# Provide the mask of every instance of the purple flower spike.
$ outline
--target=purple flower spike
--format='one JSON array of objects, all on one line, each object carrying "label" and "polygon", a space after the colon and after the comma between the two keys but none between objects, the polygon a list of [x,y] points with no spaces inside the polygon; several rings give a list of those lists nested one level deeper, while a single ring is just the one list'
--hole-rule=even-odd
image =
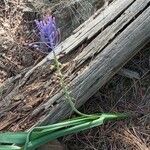
[{"label": "purple flower spike", "polygon": [[35,20],[35,22],[39,31],[40,39],[42,41],[39,41],[43,44],[40,45],[43,50],[46,51],[47,51],[46,48],[47,46],[48,50],[49,51],[50,51],[54,49],[57,44],[58,44],[60,35],[58,29],[56,25],[55,18],[52,16],[50,16],[46,17],[48,16],[44,17],[42,21]]}]

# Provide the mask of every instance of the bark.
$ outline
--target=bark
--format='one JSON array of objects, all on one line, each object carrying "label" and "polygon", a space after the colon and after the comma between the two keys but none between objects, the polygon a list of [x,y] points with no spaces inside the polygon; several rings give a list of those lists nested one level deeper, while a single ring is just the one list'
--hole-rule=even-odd
[{"label": "bark", "polygon": [[[70,94],[74,99],[77,109],[82,105],[93,95],[130,60],[133,56],[147,44],[150,40],[150,0],[116,0],[103,11],[99,10],[88,20],[75,30],[73,34],[59,45],[54,50],[61,63],[61,69]],[[53,63],[54,56],[52,52],[47,56],[42,61],[27,72],[26,74],[19,78],[19,82],[15,83],[16,85],[8,95],[2,96],[3,107],[7,110],[11,106],[15,105],[9,112],[3,110],[3,116],[5,119],[5,125],[1,118],[0,129],[6,129],[17,130],[29,128],[34,125],[53,123],[65,118],[72,112],[70,107],[66,100],[63,92],[60,86],[59,77]],[[17,119],[11,120],[11,116],[17,116]]]}]

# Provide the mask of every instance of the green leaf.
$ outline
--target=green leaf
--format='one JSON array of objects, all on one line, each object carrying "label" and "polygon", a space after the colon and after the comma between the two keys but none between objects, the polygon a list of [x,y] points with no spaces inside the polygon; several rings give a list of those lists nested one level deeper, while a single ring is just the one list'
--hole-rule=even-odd
[{"label": "green leaf", "polygon": [[[32,140],[38,138],[42,136],[50,133],[63,128],[74,125],[77,125],[81,123],[85,122],[90,119],[88,118],[83,117],[79,117],[77,118],[68,120],[60,123],[44,126],[39,127],[35,127],[32,132],[33,132],[31,136],[31,138]],[[26,143],[25,142],[27,137],[28,132],[15,132],[17,133],[10,132],[6,132],[4,133],[0,133],[0,143],[13,144],[18,144],[22,145]]]},{"label": "green leaf", "polygon": [[13,146],[7,145],[0,145],[0,150],[24,150],[20,147],[16,146],[11,145]]},{"label": "green leaf", "polygon": [[0,145],[0,150],[11,150],[16,149],[23,150],[29,150],[34,149],[52,140],[54,140],[60,137],[71,134],[75,133],[88,129],[101,125],[105,122],[108,121],[125,118],[129,115],[123,114],[105,114],[105,113],[100,115],[99,114],[87,116],[83,116],[81,117],[75,118],[65,121],[55,124],[44,126],[39,127],[35,127],[29,131],[27,132],[23,132],[11,133],[13,132],[0,133],[0,143],[5,144],[13,144],[21,146],[25,146],[24,147],[23,149],[20,147],[15,146],[11,146],[7,145],[8,146]]},{"label": "green leaf", "polygon": [[83,123],[81,123],[77,125],[73,126],[58,130],[58,131],[53,132],[50,134],[48,134],[30,142],[29,142],[28,146],[27,146],[29,150],[33,148],[36,148],[52,140],[54,140],[60,137],[71,134],[75,133],[88,129],[101,125],[105,122],[103,121],[108,121],[114,119],[112,120],[117,119],[121,118],[120,119],[123,117],[126,117],[126,115],[118,114],[102,114],[101,117],[100,117],[97,119],[94,118],[94,120],[90,120],[90,119]]},{"label": "green leaf", "polygon": [[15,132],[17,133],[13,132],[15,133],[11,132],[6,132],[4,133],[0,133],[0,143],[15,144],[20,144],[21,145],[25,143],[27,135],[27,132]]},{"label": "green leaf", "polygon": [[68,127],[75,126],[81,124],[86,123],[86,122],[91,120],[91,122],[94,118],[98,118],[98,116],[94,117],[96,116],[94,114],[91,118],[91,116],[85,117],[85,116],[72,119],[59,123],[47,126],[37,127],[33,128],[31,131],[30,130],[26,139],[25,150],[27,149],[27,143],[28,145],[29,141],[32,141],[46,135],[49,135],[61,130],[65,129],[66,128],[70,128]]}]

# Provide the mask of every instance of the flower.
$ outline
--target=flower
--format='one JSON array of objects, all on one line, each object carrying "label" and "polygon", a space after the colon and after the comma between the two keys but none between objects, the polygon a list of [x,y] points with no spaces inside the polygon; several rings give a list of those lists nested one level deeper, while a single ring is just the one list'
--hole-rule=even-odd
[{"label": "flower", "polygon": [[55,17],[51,16],[46,16],[42,19],[44,20],[42,21],[35,20],[35,22],[38,28],[40,37],[40,43],[41,41],[40,48],[41,48],[45,51],[46,46],[47,48],[49,53],[52,49],[54,49],[57,44],[58,44],[59,40],[59,32],[57,26],[56,27]]}]

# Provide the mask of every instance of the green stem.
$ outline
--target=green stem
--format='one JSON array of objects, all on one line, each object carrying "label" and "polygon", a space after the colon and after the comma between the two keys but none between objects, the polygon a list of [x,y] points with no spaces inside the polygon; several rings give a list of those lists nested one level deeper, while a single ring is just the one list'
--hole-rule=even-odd
[{"label": "green stem", "polygon": [[58,72],[58,74],[60,77],[60,83],[66,98],[66,99],[69,103],[73,111],[77,113],[79,115],[88,117],[93,115],[91,115],[85,114],[77,110],[74,103],[73,104],[73,99],[70,95],[68,90],[67,89],[67,85],[65,84],[63,75],[60,68],[60,64],[58,60],[54,51],[53,50],[55,65],[56,63],[56,68]]}]

